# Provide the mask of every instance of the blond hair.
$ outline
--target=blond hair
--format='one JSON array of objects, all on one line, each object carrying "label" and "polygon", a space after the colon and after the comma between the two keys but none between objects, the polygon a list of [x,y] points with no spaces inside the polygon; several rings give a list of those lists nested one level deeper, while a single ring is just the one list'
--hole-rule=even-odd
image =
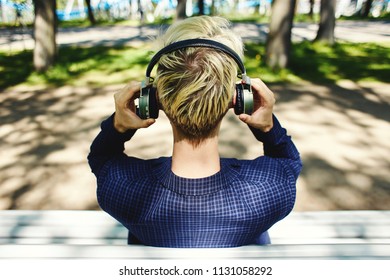
[{"label": "blond hair", "polygon": [[[229,108],[234,90],[237,73],[237,64],[232,58],[220,51],[209,48],[189,47],[162,56],[159,61],[155,80],[160,103],[164,111],[170,120],[182,133],[185,138],[192,142],[196,142],[215,134],[218,125]],[[186,19],[172,24],[158,40],[161,48],[178,41],[199,38],[214,40],[231,48],[242,58],[243,45],[240,37],[234,34],[230,29],[230,22],[225,19],[218,17],[201,16]]]}]

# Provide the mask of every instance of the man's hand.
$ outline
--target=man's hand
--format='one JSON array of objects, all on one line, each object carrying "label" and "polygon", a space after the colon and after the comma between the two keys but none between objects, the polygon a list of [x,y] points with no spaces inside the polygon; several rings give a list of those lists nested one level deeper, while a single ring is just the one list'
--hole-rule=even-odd
[{"label": "man's hand", "polygon": [[254,110],[252,115],[243,114],[239,115],[240,120],[252,127],[259,129],[264,132],[267,132],[271,130],[273,126],[273,119],[272,115],[273,111],[273,107],[275,103],[275,98],[273,92],[259,79],[251,79],[251,84],[253,93],[254,103]]},{"label": "man's hand", "polygon": [[131,129],[136,129],[149,127],[151,125],[155,122],[155,119],[151,119],[143,120],[136,115],[135,109],[135,105],[134,100],[139,97],[141,83],[135,82],[131,82],[125,86],[125,87],[114,94],[115,105],[114,126],[117,131],[123,133]]}]

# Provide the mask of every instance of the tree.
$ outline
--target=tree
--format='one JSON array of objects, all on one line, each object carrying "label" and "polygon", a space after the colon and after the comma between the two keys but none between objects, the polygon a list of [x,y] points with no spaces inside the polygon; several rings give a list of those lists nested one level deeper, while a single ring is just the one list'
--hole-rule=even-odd
[{"label": "tree", "polygon": [[267,37],[266,48],[266,61],[267,65],[273,69],[277,69],[286,68],[288,64],[291,45],[291,34],[293,19],[295,11],[296,0],[274,0],[272,4],[271,18],[269,26],[269,32]]},{"label": "tree", "polygon": [[95,25],[96,23],[96,22],[93,11],[91,4],[91,0],[85,0],[87,7],[88,14],[88,18],[91,24],[91,25]]},{"label": "tree", "polygon": [[369,15],[370,11],[372,7],[373,0],[367,0],[364,6],[363,5],[362,13],[362,17],[363,17],[367,18]]},{"label": "tree", "polygon": [[198,3],[199,15],[204,15],[205,13],[204,9],[205,10],[204,0],[198,0]]},{"label": "tree", "polygon": [[338,0],[321,0],[320,15],[320,19],[319,28],[316,37],[314,41],[320,41],[331,45],[335,43],[334,32],[336,19],[335,15],[336,5],[336,1]]},{"label": "tree", "polygon": [[6,16],[3,6],[3,2],[0,0],[0,4],[1,18],[4,23],[6,22]]},{"label": "tree", "polygon": [[186,17],[186,1],[188,0],[177,0],[176,15],[176,20],[185,19]]},{"label": "tree", "polygon": [[216,13],[215,0],[212,0],[211,3],[210,9],[210,13],[211,15],[215,15]]},{"label": "tree", "polygon": [[56,27],[57,23],[56,12],[56,0],[34,0],[35,17],[34,20],[34,35],[35,43],[33,59],[35,69],[39,72],[45,72],[48,68],[54,64],[56,53],[57,55],[56,36]]},{"label": "tree", "polygon": [[309,0],[310,9],[309,12],[309,16],[312,20],[314,17],[314,10],[315,0]]}]

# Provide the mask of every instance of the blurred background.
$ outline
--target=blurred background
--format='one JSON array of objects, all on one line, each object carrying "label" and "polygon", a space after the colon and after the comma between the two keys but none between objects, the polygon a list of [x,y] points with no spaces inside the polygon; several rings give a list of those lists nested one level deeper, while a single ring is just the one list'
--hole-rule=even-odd
[{"label": "blurred background", "polygon": [[[99,21],[106,20],[118,21],[119,20],[142,19],[148,22],[155,22],[156,20],[167,19],[177,16],[190,16],[202,14],[215,14],[233,16],[237,16],[243,18],[256,14],[264,16],[270,16],[271,10],[272,0],[179,0],[104,0],[56,0],[56,12],[58,20],[62,21],[91,19]],[[389,11],[389,0],[337,0],[334,7],[336,18],[345,17],[370,17],[375,18],[384,17]],[[22,24],[32,24],[34,19],[34,2],[40,1],[26,0],[1,0],[2,24],[14,24],[18,22]],[[321,0],[297,0],[296,3],[295,13],[298,15],[305,15],[312,17],[320,12]],[[288,1],[283,1],[284,5],[288,5]]]},{"label": "blurred background", "polygon": [[[245,44],[245,64],[249,76],[262,78],[276,94],[277,102],[275,112],[299,149],[304,165],[297,187],[296,211],[390,209],[390,0],[384,0],[213,0],[196,1],[186,0],[148,0],[31,0],[21,1],[0,0],[0,210],[13,209],[99,209],[95,195],[96,181],[88,166],[86,158],[92,141],[99,131],[100,122],[114,112],[113,93],[130,81],[143,79],[146,67],[154,51],[153,39],[173,22],[188,17],[203,15],[216,15],[232,20],[232,31],[242,36]],[[220,140],[220,156],[250,159],[262,155],[262,147],[233,113],[229,112],[222,124]],[[148,129],[138,131],[126,147],[126,154],[144,158],[169,156],[172,150],[171,128],[165,115],[161,113],[157,123]]]}]

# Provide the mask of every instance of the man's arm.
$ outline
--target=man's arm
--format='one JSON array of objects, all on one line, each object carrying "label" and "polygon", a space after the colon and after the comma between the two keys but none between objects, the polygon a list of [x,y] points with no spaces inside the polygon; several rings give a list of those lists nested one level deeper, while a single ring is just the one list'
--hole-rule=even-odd
[{"label": "man's arm", "polygon": [[137,129],[148,127],[154,123],[154,119],[141,120],[135,113],[135,107],[134,100],[138,97],[140,89],[140,83],[130,83],[114,95],[115,103],[115,112],[116,113],[101,123],[101,131],[92,143],[88,159],[92,172],[97,176],[105,163],[110,159],[118,156],[123,155],[125,142],[131,139]]},{"label": "man's arm", "polygon": [[254,111],[252,115],[241,114],[239,118],[248,125],[255,137],[264,144],[264,154],[269,157],[285,159],[289,159],[289,166],[293,171],[296,180],[301,169],[302,164],[300,158],[299,153],[292,141],[290,136],[288,136],[286,130],[281,125],[273,113],[273,107],[275,103],[274,93],[259,79],[253,79],[252,84],[254,103]]},{"label": "man's arm", "polygon": [[290,136],[287,135],[287,131],[282,127],[277,118],[273,114],[273,126],[271,130],[267,132],[264,132],[259,129],[256,129],[250,126],[249,127],[257,140],[263,142],[264,155],[269,157],[289,160],[288,163],[289,166],[293,171],[294,176],[296,180],[302,168],[302,163],[300,157],[300,155]]},{"label": "man's arm", "polygon": [[123,133],[121,133],[115,129],[113,122],[114,122],[114,114],[108,118],[101,123],[101,131],[94,140],[90,148],[90,152],[88,156],[88,161],[90,166],[93,173],[97,176],[105,163],[112,158],[119,156],[123,154],[125,149],[124,144],[127,141],[135,134],[136,130],[129,130]]}]

